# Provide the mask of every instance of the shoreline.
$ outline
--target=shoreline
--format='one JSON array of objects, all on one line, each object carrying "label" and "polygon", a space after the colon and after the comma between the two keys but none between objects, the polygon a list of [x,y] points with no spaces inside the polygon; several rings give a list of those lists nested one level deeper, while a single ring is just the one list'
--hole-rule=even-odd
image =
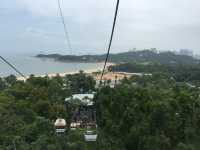
[{"label": "shoreline", "polygon": [[[66,76],[67,75],[71,75],[79,73],[79,71],[82,69],[75,71],[60,72],[56,73],[49,73],[40,75],[36,75],[34,74],[35,77],[43,77],[47,76],[51,78],[56,76],[58,75],[62,77]],[[101,72],[102,70],[102,66],[103,68],[104,63],[100,63],[102,64],[100,65],[96,68],[82,70],[83,72],[87,74],[91,74],[95,72]],[[18,80],[24,81],[30,77],[30,75],[27,75],[26,78],[22,77],[17,77],[17,81]],[[117,65],[114,63],[108,62],[107,65],[107,67]]]}]

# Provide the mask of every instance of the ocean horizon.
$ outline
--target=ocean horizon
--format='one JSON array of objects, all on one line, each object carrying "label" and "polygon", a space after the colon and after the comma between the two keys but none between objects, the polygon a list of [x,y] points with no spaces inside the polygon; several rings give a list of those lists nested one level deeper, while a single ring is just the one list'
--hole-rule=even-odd
[{"label": "ocean horizon", "polygon": [[[26,76],[28,76],[32,74],[37,75],[37,76],[49,74],[73,72],[77,72],[81,70],[85,71],[87,70],[91,70],[101,68],[102,64],[103,63],[89,63],[69,62],[62,62],[56,61],[52,59],[48,59],[40,58],[35,57],[35,55],[25,54],[18,54],[14,55],[1,55],[6,59],[12,64]],[[8,76],[12,74],[18,77],[19,77],[19,73],[18,75],[11,67],[6,64],[1,60],[0,61],[0,77],[4,77]]]}]

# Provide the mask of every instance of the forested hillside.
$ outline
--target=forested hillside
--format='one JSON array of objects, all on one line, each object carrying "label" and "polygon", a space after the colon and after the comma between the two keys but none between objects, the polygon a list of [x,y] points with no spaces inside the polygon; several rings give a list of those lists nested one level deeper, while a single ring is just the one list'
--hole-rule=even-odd
[{"label": "forested hillside", "polygon": [[67,149],[74,150],[81,148],[86,150],[87,146],[83,139],[83,134],[76,131],[70,133],[68,128],[66,133],[62,136],[57,136],[55,132],[54,122],[58,117],[65,118],[69,127],[71,115],[70,110],[67,110],[64,103],[64,98],[71,96],[72,93],[80,93],[80,89],[83,92],[94,91],[95,82],[92,78],[87,76],[81,72],[82,73],[71,76],[71,75],[62,78],[58,76],[53,78],[45,77],[44,78],[31,76],[26,82],[21,81],[17,81],[15,76],[10,76],[6,78],[1,78],[0,81],[0,150],[14,150],[15,148],[18,150],[63,150]]},{"label": "forested hillside", "polygon": [[196,85],[200,85],[200,66],[196,64],[187,64],[189,65],[183,64],[166,64],[150,63],[146,64],[140,63],[122,63],[124,64],[119,64],[115,66],[111,66],[110,69],[110,70],[118,72],[122,72],[139,73],[164,73],[173,78],[178,82],[188,82],[192,83]]},{"label": "forested hillside", "polygon": [[[165,150],[198,150],[200,137],[200,105],[199,88],[189,86],[183,82],[176,82],[176,80],[163,73],[155,73],[151,76],[133,77],[129,79],[125,79],[113,89],[106,85],[99,89],[95,89],[95,82],[93,78],[81,72],[79,74],[71,75],[62,78],[58,76],[53,78],[45,77],[44,78],[31,76],[26,82],[16,80],[16,77],[12,76],[5,78],[1,78],[0,83],[0,122],[0,149],[7,149],[11,150],[15,148],[25,150],[64,150],[68,149],[73,150]],[[98,135],[97,142],[87,143],[84,141],[83,130],[72,131],[68,128],[64,135],[57,137],[53,123],[57,117],[65,118],[69,127],[72,115],[70,109],[66,109],[64,103],[64,99],[74,93],[87,93],[93,91],[97,92],[94,99],[97,113]]]},{"label": "forested hillside", "polygon": [[[110,62],[118,63],[133,62],[140,62],[144,63],[153,62],[164,64],[199,64],[199,60],[197,60],[190,56],[182,55],[177,55],[172,52],[165,52],[157,53],[153,51],[149,50],[143,50],[141,51],[133,51],[115,54],[110,54],[109,59]],[[35,57],[42,58],[49,58],[53,59],[57,61],[62,61],[66,62],[70,61],[87,62],[101,62],[105,60],[106,55],[84,55],[80,56],[68,55],[64,55],[54,54],[46,55],[40,54]]]},{"label": "forested hillside", "polygon": [[176,83],[175,80],[171,79],[164,75],[156,74],[151,76],[128,79],[126,79],[119,85],[116,88],[112,89],[108,87],[103,88],[97,95],[96,99],[98,122],[100,132],[99,147],[100,149],[126,150],[199,150],[200,131],[199,133],[200,125],[200,105],[199,88],[192,88],[183,83],[181,84]]}]

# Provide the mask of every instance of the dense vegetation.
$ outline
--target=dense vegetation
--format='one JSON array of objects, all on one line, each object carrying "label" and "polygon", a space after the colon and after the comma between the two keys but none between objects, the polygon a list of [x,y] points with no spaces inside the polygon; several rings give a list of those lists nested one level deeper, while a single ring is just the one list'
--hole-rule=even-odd
[{"label": "dense vegetation", "polygon": [[[110,62],[118,63],[125,62],[141,62],[139,63],[148,62],[154,62],[164,64],[199,64],[199,60],[197,60],[190,56],[181,55],[177,55],[172,52],[165,52],[157,53],[153,51],[149,50],[144,50],[140,51],[133,51],[115,54],[110,54],[109,59]],[[49,58],[54,59],[57,61],[69,61],[88,62],[101,62],[105,60],[106,55],[84,55],[80,56],[68,55],[63,55],[55,54],[45,55],[41,54],[36,56],[39,58]]]},{"label": "dense vegetation", "polygon": [[98,122],[100,133],[99,145],[100,149],[111,150],[185,150],[195,150],[199,149],[200,131],[199,133],[200,125],[200,105],[199,88],[191,88],[184,83],[178,84],[172,79],[160,74],[156,74],[152,76],[133,78],[129,80],[125,79],[122,83],[113,89],[109,87],[102,88],[100,92],[97,95],[96,99]]},{"label": "dense vegetation", "polygon": [[[79,74],[71,75],[62,78],[59,76],[53,78],[45,77],[44,78],[31,76],[26,82],[22,81],[17,81],[15,76],[11,76],[4,78],[0,78],[0,149],[5,150],[21,149],[24,150],[64,150],[68,149],[73,150],[162,150],[198,150],[200,146],[199,142],[200,138],[200,89],[197,87],[192,87],[184,82],[177,82],[175,78],[171,78],[172,74],[165,72],[165,68],[161,67],[154,67],[149,71],[154,73],[152,76],[146,76],[126,78],[114,88],[107,86],[101,87],[99,90],[95,89],[95,82],[93,78],[81,72]],[[56,135],[53,123],[57,117],[65,118],[69,127],[72,112],[64,106],[64,99],[75,93],[88,93],[96,90],[95,100],[94,98],[97,113],[98,135],[97,142],[91,143],[85,143],[83,136],[84,130],[70,131],[68,127],[65,134],[61,136]],[[157,70],[161,70],[159,74]],[[196,80],[199,81],[198,77]]]},{"label": "dense vegetation", "polygon": [[178,82],[189,82],[196,85],[200,85],[200,66],[196,64],[184,65],[186,64],[167,64],[149,63],[124,63],[115,66],[111,66],[110,69],[113,71],[138,73],[164,73],[173,78]]},{"label": "dense vegetation", "polygon": [[64,99],[69,96],[73,93],[88,92],[94,89],[95,81],[91,77],[87,76],[82,72],[72,76],[70,75],[63,78],[58,76],[53,78],[45,77],[44,78],[31,76],[26,82],[21,81],[17,81],[15,76],[10,76],[6,78],[0,78],[0,146],[0,150],[14,150],[15,148],[21,150],[59,150],[63,149],[78,150],[80,145],[82,149],[87,148],[87,146],[83,140],[83,134],[77,131],[71,132],[67,132],[70,130],[67,130],[66,134],[62,136],[56,136],[54,126],[54,121],[59,117],[67,119],[66,120],[69,126],[71,115],[70,117],[71,112],[67,110],[64,104]]}]

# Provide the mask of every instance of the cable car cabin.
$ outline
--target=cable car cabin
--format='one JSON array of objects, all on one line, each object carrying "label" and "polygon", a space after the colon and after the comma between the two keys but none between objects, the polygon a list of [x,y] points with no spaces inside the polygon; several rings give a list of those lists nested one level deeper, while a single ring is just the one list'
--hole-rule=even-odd
[{"label": "cable car cabin", "polygon": [[95,142],[97,139],[97,134],[93,132],[95,131],[93,131],[89,130],[88,129],[84,135],[85,141],[88,142]]},{"label": "cable car cabin", "polygon": [[66,125],[66,121],[63,119],[59,118],[59,120],[58,118],[54,124],[56,131],[56,133],[64,133],[66,129],[65,130]]}]

